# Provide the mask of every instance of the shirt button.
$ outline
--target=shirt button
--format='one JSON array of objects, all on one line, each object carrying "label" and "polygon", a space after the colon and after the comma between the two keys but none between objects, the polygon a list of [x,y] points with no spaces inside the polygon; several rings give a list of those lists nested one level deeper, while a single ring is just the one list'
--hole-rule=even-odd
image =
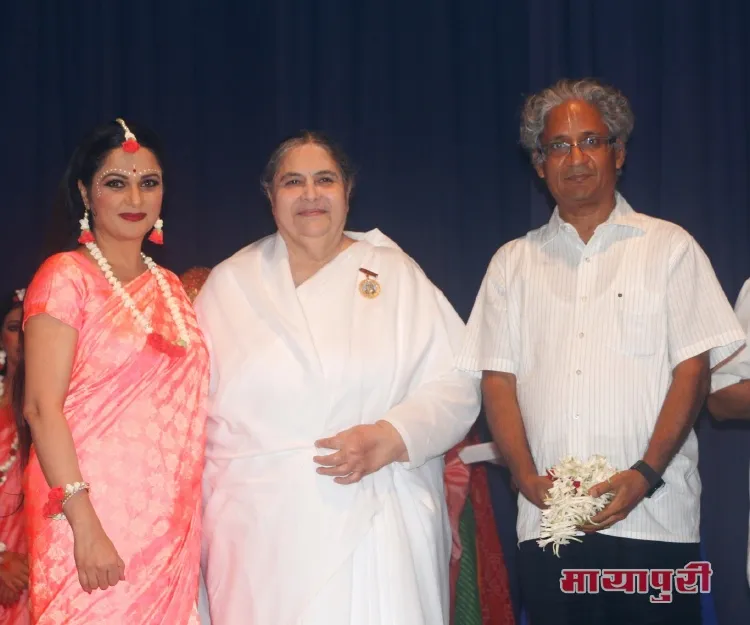
[{"label": "shirt button", "polygon": [[587,296],[582,296],[581,299],[581,301],[586,302],[587,300]]},{"label": "shirt button", "polygon": [[583,372],[579,369],[577,370],[576,371],[576,375],[581,375],[582,373]]},{"label": "shirt button", "polygon": [[585,336],[583,332],[580,332],[578,336],[580,337],[578,338],[583,338]]},{"label": "shirt button", "polygon": [[590,258],[588,257],[586,257],[585,259],[585,263],[586,261],[587,263],[591,262]]},{"label": "shirt button", "polygon": [[578,420],[579,419],[579,415],[577,412],[573,417],[574,420]]}]

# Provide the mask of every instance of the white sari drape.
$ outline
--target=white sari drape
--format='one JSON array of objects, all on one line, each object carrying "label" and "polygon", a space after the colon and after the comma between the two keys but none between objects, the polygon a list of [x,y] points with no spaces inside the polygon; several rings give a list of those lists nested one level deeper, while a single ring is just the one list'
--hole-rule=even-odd
[{"label": "white sari drape", "polygon": [[[200,324],[208,339],[213,363],[205,480],[203,570],[212,625],[437,625],[448,621],[448,565],[450,538],[443,493],[441,455],[464,437],[479,411],[478,381],[453,368],[454,355],[460,346],[465,327],[448,302],[411,260],[377,230],[360,239],[296,290],[292,281],[286,248],[278,234],[247,247],[212,271],[196,303]],[[411,457],[408,464],[395,463],[353,485],[344,487],[316,473],[314,441],[359,424],[371,423],[385,418],[401,433]],[[382,293],[369,300],[358,291],[362,267],[377,273]]]}]

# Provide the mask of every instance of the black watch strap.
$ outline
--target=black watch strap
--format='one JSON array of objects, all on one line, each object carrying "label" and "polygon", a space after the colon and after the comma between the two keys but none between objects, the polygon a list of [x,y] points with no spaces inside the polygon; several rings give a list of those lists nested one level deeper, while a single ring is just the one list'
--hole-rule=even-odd
[{"label": "black watch strap", "polygon": [[660,488],[664,485],[664,482],[660,475],[652,468],[648,464],[641,460],[640,460],[631,466],[631,469],[639,472],[646,480],[650,488],[646,495],[649,498]]}]

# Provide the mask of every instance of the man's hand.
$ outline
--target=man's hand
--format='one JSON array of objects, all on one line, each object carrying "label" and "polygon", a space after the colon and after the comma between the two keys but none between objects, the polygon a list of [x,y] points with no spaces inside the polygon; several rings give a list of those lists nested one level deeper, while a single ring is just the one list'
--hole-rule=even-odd
[{"label": "man's hand", "polygon": [[542,476],[534,474],[523,477],[518,480],[518,484],[520,491],[532,504],[541,509],[545,509],[548,507],[545,500],[552,485],[552,482],[548,476]]},{"label": "man's hand", "polygon": [[593,486],[588,493],[593,497],[599,497],[608,492],[614,493],[613,499],[603,510],[592,518],[590,524],[580,526],[581,531],[594,532],[609,528],[616,523],[626,518],[631,511],[642,501],[649,489],[649,485],[644,476],[637,471],[630,469],[618,473],[611,477],[609,481],[602,482]]}]

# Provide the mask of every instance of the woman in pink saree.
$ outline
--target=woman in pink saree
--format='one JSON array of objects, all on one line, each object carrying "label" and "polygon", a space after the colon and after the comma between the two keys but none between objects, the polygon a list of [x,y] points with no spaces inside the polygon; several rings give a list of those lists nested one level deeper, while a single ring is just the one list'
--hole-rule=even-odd
[{"label": "woman in pink saree", "polygon": [[122,119],[96,129],[74,154],[65,179],[68,206],[81,220],[80,249],[47,258],[29,286],[24,306],[26,374],[24,412],[33,440],[26,476],[26,503],[30,542],[30,596],[32,624],[196,625],[200,546],[200,488],[204,449],[204,403],[208,380],[208,355],[191,307],[178,278],[140,252],[144,237],[160,244],[163,176],[157,139],[145,129],[130,129]]},{"label": "woman in pink saree", "polygon": [[29,625],[28,601],[28,567],[22,489],[22,469],[18,457],[19,440],[12,402],[13,381],[21,353],[20,333],[24,290],[19,290],[8,300],[9,304],[0,314],[0,347],[5,366],[4,375],[0,377],[0,539],[3,551],[0,555],[0,625]]}]

